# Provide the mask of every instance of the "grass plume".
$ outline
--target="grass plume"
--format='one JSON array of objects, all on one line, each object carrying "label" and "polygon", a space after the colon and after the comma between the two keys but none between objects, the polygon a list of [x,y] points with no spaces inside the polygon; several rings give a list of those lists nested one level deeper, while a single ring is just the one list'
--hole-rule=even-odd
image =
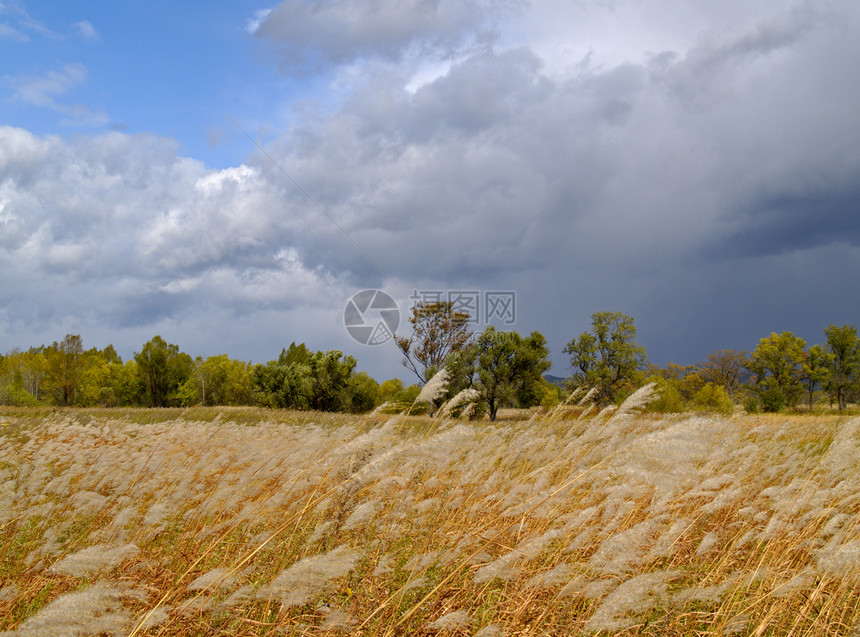
[{"label": "grass plume", "polygon": [[413,416],[317,414],[273,411],[161,412],[122,410],[0,413],[0,635],[305,635],[335,633],[359,635],[450,634],[487,636],[510,634],[732,634],[851,635],[860,623],[860,419],[837,416],[654,414],[640,410],[648,398],[646,390],[614,411],[597,412],[570,405],[539,415],[524,412],[497,423]]}]

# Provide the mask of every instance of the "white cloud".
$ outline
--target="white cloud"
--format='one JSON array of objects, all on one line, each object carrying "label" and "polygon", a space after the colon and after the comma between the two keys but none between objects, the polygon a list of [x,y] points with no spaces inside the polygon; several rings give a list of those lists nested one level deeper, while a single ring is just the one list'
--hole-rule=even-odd
[{"label": "white cloud", "polygon": [[0,3],[0,13],[5,13],[10,19],[13,24],[10,25],[9,21],[4,21],[0,26],[0,37],[8,37],[11,39],[23,42],[30,41],[30,33],[35,33],[44,37],[57,38],[56,34],[42,22],[31,17],[27,11],[17,1],[10,4],[4,4]]},{"label": "white cloud", "polygon": [[65,65],[59,70],[51,70],[39,77],[19,78],[16,83],[17,87],[13,98],[32,105],[52,107],[56,106],[55,97],[66,94],[86,81],[88,74],[87,68],[82,63],[71,63]]},{"label": "white cloud", "polygon": [[60,98],[72,92],[87,81],[88,73],[86,66],[80,63],[69,63],[57,70],[51,70],[40,76],[12,78],[12,82],[16,89],[12,98],[23,103],[50,109],[62,115],[61,124],[71,126],[98,126],[106,124],[108,120],[106,113],[92,109],[84,104],[70,104],[62,102]]},{"label": "white cloud", "polygon": [[[170,140],[113,133],[91,138],[79,137],[72,145],[55,138],[41,138],[16,128],[0,127],[0,215],[0,306],[6,308],[9,326],[6,338],[30,342],[68,322],[70,316],[78,326],[96,325],[105,333],[141,334],[143,330],[157,330],[180,320],[227,329],[230,322],[248,324],[247,315],[264,312],[286,315],[300,308],[328,308],[336,317],[352,288],[339,276],[304,261],[302,251],[296,247],[306,230],[301,219],[283,218],[284,202],[279,185],[268,184],[257,168],[242,166],[216,171],[175,154],[176,147]],[[258,326],[245,333],[246,346],[269,328]],[[257,344],[258,352],[270,347]]]},{"label": "white cloud", "polygon": [[99,39],[99,34],[89,21],[84,20],[71,24],[72,28],[78,37],[84,40],[94,41]]},{"label": "white cloud", "polygon": [[17,29],[8,24],[8,22],[2,22],[0,25],[0,39],[19,42],[27,42],[31,39],[27,34],[23,33]]},{"label": "white cloud", "polygon": [[246,32],[252,35],[258,31],[261,25],[267,18],[273,9],[263,9],[261,10],[255,11],[253,17],[247,20],[245,28]]}]

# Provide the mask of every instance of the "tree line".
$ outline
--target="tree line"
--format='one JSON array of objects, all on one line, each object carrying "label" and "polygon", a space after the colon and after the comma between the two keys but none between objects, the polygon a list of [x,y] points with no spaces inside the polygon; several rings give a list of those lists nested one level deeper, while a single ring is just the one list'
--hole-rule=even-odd
[{"label": "tree line", "polygon": [[337,351],[312,352],[303,344],[291,344],[277,359],[265,364],[254,364],[230,358],[227,354],[193,358],[159,336],[155,336],[128,360],[124,362],[111,344],[103,349],[84,349],[80,335],[68,334],[61,342],[0,355],[0,404],[19,406],[49,405],[94,407],[180,407],[196,405],[258,405],[274,407],[331,411],[365,411],[373,408],[379,395],[379,385],[365,373],[355,373],[356,360]]},{"label": "tree line", "polygon": [[574,368],[573,385],[595,386],[602,403],[612,402],[630,393],[645,382],[657,382],[660,397],[653,408],[663,411],[680,411],[699,408],[730,413],[736,404],[742,405],[748,412],[763,411],[773,412],[798,406],[803,399],[811,409],[818,397],[841,410],[860,398],[860,341],[855,325],[829,326],[825,329],[825,343],[808,347],[804,340],[790,332],[774,333],[761,339],[753,351],[720,350],[710,355],[703,363],[685,366],[673,364],[660,368],[647,364],[644,348],[635,343],[635,328],[631,317],[619,313],[601,312],[592,315],[592,331],[584,333],[564,347]]},{"label": "tree line", "polygon": [[738,404],[750,412],[795,408],[804,398],[810,409],[818,398],[841,410],[860,399],[860,340],[855,325],[829,326],[825,329],[825,343],[807,348],[806,342],[790,332],[774,333],[761,339],[754,351],[719,350],[702,363],[685,366],[670,364],[663,368],[648,363],[645,348],[637,342],[634,318],[619,312],[597,312],[591,316],[591,329],[570,340],[564,348],[574,372],[561,388],[547,383],[543,376],[549,365],[545,338],[537,331],[525,338],[514,332],[499,333],[492,325],[476,336],[468,330],[469,314],[455,312],[451,303],[418,304],[410,317],[412,335],[396,339],[405,365],[424,383],[444,367],[449,385],[439,402],[444,402],[463,389],[473,390],[478,409],[495,419],[501,406],[529,407],[538,404],[551,408],[579,387],[592,390],[595,402],[602,405],[617,403],[648,382],[657,383],[659,399],[652,405],[653,410],[673,412],[701,410],[731,413]]},{"label": "tree line", "polygon": [[124,362],[112,346],[85,350],[80,335],[68,334],[62,341],[0,355],[0,404],[22,406],[183,407],[197,405],[248,405],[322,411],[363,412],[382,406],[412,405],[432,378],[443,379],[444,385],[425,406],[432,411],[447,403],[446,413],[456,406],[494,420],[503,407],[555,406],[577,388],[589,388],[598,404],[617,403],[648,381],[657,383],[659,398],[651,408],[662,411],[699,409],[729,413],[740,403],[747,411],[773,411],[823,401],[842,409],[860,398],[860,342],[855,325],[827,326],[824,344],[810,346],[789,331],[763,337],[753,351],[719,350],[697,365],[656,367],[648,363],[645,348],[637,343],[634,319],[619,312],[598,312],[591,316],[591,329],[570,340],[562,351],[568,355],[573,372],[563,385],[549,383],[543,375],[550,367],[547,341],[537,330],[526,336],[489,326],[478,334],[471,332],[469,314],[457,311],[450,302],[416,304],[409,319],[410,334],[394,338],[404,365],[418,380],[408,387],[398,378],[380,383],[364,372],[356,372],[356,359],[339,351],[312,351],[304,343],[284,348],[276,360],[255,364],[230,358],[227,354],[194,358],[156,335]]}]

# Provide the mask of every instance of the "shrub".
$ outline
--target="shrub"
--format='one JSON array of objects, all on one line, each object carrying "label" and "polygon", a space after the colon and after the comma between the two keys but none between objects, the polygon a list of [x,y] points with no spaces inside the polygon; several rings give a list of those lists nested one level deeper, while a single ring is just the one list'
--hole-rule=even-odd
[{"label": "shrub", "polygon": [[696,392],[693,397],[693,404],[697,410],[709,411],[725,415],[730,415],[734,410],[734,404],[724,387],[711,383],[706,383],[703,387]]},{"label": "shrub", "polygon": [[757,396],[751,393],[746,393],[743,397],[741,403],[745,411],[750,414],[759,413],[761,410],[761,405],[758,400]]},{"label": "shrub", "polygon": [[560,403],[559,393],[557,388],[552,387],[547,389],[543,396],[541,403],[542,408],[548,411],[554,408]]},{"label": "shrub", "polygon": [[677,386],[677,381],[657,376],[653,376],[648,379],[648,382],[655,382],[658,398],[649,404],[648,411],[664,413],[679,413],[685,411],[685,403]]},{"label": "shrub", "polygon": [[783,392],[776,388],[770,388],[760,393],[762,410],[766,412],[777,412],[786,406],[786,397]]}]

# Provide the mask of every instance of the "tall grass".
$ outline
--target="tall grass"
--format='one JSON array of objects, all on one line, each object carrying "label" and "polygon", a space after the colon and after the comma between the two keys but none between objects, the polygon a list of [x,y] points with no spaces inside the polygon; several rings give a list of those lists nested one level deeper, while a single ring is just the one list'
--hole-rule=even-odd
[{"label": "tall grass", "polygon": [[703,414],[643,415],[647,389],[616,410],[600,412],[563,404],[550,413],[496,423],[378,415],[364,417],[229,409],[178,412],[110,411],[3,412],[0,416],[0,630],[2,635],[196,635],[439,634],[462,635],[689,634],[852,635],[860,631],[860,419],[807,416],[714,417]]}]

